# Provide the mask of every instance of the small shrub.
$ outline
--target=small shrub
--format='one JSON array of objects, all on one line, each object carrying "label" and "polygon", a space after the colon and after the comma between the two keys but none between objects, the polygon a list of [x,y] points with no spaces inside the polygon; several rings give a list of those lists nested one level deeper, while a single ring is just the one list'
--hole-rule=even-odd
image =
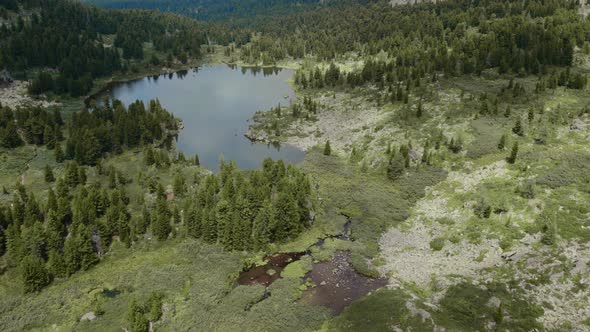
[{"label": "small shrub", "polygon": [[433,239],[430,243],[430,248],[434,251],[439,251],[443,249],[445,243],[445,239],[440,237]]}]

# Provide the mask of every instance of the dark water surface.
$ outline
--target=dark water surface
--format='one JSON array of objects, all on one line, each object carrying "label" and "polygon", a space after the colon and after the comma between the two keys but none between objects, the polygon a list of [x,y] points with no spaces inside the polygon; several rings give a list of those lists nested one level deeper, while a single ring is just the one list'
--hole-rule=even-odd
[{"label": "dark water surface", "polygon": [[293,75],[293,70],[246,68],[232,68],[226,65],[204,66],[194,70],[148,77],[133,81],[117,84],[104,94],[120,100],[127,105],[139,99],[147,103],[151,99],[158,98],[163,106],[177,117],[183,120],[184,128],[179,135],[177,147],[188,157],[198,154],[202,165],[213,170],[217,170],[220,157],[223,156],[226,161],[234,160],[239,168],[258,168],[264,158],[282,159],[288,162],[297,162],[303,159],[305,153],[292,146],[284,145],[277,147],[251,143],[244,135],[248,127],[248,121],[257,110],[267,110],[280,104],[288,105],[290,99],[294,99],[294,93],[287,82]]}]

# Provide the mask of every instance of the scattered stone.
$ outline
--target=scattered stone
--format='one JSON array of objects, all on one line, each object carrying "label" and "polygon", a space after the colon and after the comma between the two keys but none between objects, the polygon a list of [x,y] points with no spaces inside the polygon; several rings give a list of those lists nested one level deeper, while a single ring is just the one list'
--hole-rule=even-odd
[{"label": "scattered stone", "polygon": [[94,312],[87,312],[89,313],[85,313],[80,319],[80,321],[93,321],[97,318]]},{"label": "scattered stone", "polygon": [[577,118],[573,120],[573,121],[570,125],[570,130],[584,130],[586,127],[587,126],[585,122],[578,118]]},{"label": "scattered stone", "polygon": [[515,257],[516,253],[515,251],[511,251],[506,253],[505,253],[500,256],[503,258],[503,259],[511,261],[514,255]]}]

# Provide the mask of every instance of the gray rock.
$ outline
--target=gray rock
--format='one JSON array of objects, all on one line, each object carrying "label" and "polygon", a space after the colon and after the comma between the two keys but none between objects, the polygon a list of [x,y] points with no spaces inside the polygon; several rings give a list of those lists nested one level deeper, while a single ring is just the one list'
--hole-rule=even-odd
[{"label": "gray rock", "polygon": [[89,312],[85,314],[80,318],[80,321],[92,321],[96,319],[97,318],[94,312]]}]

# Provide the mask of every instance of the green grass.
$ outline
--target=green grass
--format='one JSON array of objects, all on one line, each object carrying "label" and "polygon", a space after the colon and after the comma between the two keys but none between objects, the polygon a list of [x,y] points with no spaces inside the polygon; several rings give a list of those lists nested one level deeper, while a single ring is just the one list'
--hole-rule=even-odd
[{"label": "green grass", "polygon": [[[93,331],[115,331],[128,326],[125,318],[128,302],[133,298],[145,298],[154,291],[164,294],[164,318],[155,326],[159,330],[183,330],[194,328],[206,330],[281,331],[314,330],[327,316],[327,309],[307,306],[293,302],[301,295],[299,274],[275,282],[269,289],[271,296],[262,302],[264,290],[261,286],[244,286],[234,287],[233,283],[242,265],[242,254],[229,253],[216,246],[206,245],[199,241],[186,239],[163,243],[145,242],[129,250],[117,244],[100,264],[89,271],[76,274],[67,280],[57,281],[39,294],[22,295],[20,285],[13,272],[3,275],[0,280],[0,323],[4,331],[14,331],[36,329],[49,329],[54,323],[60,330]],[[86,312],[96,311],[97,306],[105,313],[92,322],[78,322],[79,318]],[[121,292],[112,299],[101,295],[104,289]]]},{"label": "green grass", "polygon": [[[503,284],[490,284],[483,286],[475,286],[469,283],[465,283],[450,287],[440,303],[441,310],[435,314],[435,319],[451,331],[486,330],[486,326],[491,322],[495,323],[497,330],[528,331],[532,329],[542,329],[542,325],[535,319],[543,314],[543,309],[527,301],[520,296],[518,290],[509,289]],[[499,307],[494,305],[490,301],[493,297],[500,303]]]},{"label": "green grass", "polygon": [[395,327],[401,328],[404,331],[410,330],[421,331],[430,331],[434,328],[431,323],[427,321],[423,321],[419,316],[413,316],[406,306],[406,302],[410,297],[399,290],[390,290],[382,289],[355,302],[348,307],[337,317],[329,321],[323,325],[322,331],[388,331]]}]

